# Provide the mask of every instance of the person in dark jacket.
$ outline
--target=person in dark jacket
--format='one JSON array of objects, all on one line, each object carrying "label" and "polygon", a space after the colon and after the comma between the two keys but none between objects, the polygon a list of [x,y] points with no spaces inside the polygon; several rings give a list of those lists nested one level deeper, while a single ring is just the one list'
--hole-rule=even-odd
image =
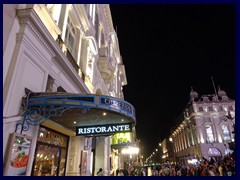
[{"label": "person in dark jacket", "polygon": [[102,168],[101,167],[97,173],[97,176],[103,176]]}]

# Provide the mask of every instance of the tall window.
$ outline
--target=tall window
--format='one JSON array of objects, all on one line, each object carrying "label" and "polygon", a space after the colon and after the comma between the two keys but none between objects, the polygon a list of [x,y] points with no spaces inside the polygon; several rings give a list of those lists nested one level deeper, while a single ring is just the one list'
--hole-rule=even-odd
[{"label": "tall window", "polygon": [[74,51],[75,47],[74,49],[75,44],[76,34],[75,34],[76,32],[72,22],[70,18],[68,16],[68,21],[66,31],[65,38],[65,42],[68,49],[73,56],[74,56]]},{"label": "tall window", "polygon": [[221,128],[223,133],[223,138],[225,142],[230,142],[231,140],[230,133],[228,128],[224,123],[222,126],[221,124]]},{"label": "tall window", "polygon": [[207,141],[209,143],[213,143],[214,141],[214,136],[213,132],[212,127],[211,125],[206,125],[205,128],[206,129]]}]

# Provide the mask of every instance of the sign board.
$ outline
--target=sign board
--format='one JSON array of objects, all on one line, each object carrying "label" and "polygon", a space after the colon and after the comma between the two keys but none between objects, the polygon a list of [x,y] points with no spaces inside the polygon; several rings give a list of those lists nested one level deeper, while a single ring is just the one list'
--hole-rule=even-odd
[{"label": "sign board", "polygon": [[105,97],[100,97],[101,106],[102,105],[104,105],[109,107],[109,108],[118,110],[119,112],[124,111],[125,111],[130,114],[132,115],[133,114],[133,110],[131,105],[125,101],[122,101],[115,98]]},{"label": "sign board", "polygon": [[16,133],[12,133],[10,136],[10,140],[9,144],[10,146],[5,164],[4,171],[4,175],[7,176],[25,176],[27,175],[28,165],[30,154],[31,150],[30,152],[32,142],[32,138],[25,135],[20,134]]},{"label": "sign board", "polygon": [[84,136],[88,135],[105,134],[112,134],[120,132],[130,132],[132,131],[132,127],[130,123],[127,123],[123,124],[109,124],[105,125],[87,126],[80,126],[76,128],[76,135],[79,136],[83,135]]}]

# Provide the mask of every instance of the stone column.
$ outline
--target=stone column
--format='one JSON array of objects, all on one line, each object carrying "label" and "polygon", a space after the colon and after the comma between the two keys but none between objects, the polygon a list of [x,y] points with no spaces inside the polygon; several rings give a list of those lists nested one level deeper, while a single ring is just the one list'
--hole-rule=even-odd
[{"label": "stone column", "polygon": [[69,143],[68,156],[66,171],[66,176],[78,176],[80,175],[79,164],[80,166],[81,156],[81,150],[83,150],[84,142],[84,137],[76,136],[74,137],[70,137]]},{"label": "stone column", "polygon": [[90,170],[92,164],[91,161],[91,152],[92,142],[92,138],[86,138],[85,141],[85,146],[84,148],[87,152],[87,167],[86,174],[84,175],[88,176],[92,176],[92,172]]},{"label": "stone column", "polygon": [[103,171],[104,176],[109,176],[110,174],[110,156],[111,152],[110,147],[110,137],[102,137],[97,140],[96,150],[95,169],[94,175],[96,175],[96,174],[100,167],[101,169],[102,167]]}]

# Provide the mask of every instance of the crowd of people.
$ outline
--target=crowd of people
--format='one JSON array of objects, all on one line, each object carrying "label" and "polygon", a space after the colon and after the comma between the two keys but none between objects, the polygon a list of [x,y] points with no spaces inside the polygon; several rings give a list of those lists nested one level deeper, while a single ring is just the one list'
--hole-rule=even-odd
[{"label": "crowd of people", "polygon": [[[204,158],[202,160],[195,164],[187,164],[180,162],[176,162],[175,164],[165,163],[164,163],[160,165],[149,167],[143,167],[139,168],[131,167],[130,166],[128,170],[122,169],[117,169],[115,175],[118,176],[234,176],[235,174],[235,159],[229,156],[226,156],[219,160],[215,160],[212,158],[208,160]],[[148,168],[152,168],[149,171]]]}]

